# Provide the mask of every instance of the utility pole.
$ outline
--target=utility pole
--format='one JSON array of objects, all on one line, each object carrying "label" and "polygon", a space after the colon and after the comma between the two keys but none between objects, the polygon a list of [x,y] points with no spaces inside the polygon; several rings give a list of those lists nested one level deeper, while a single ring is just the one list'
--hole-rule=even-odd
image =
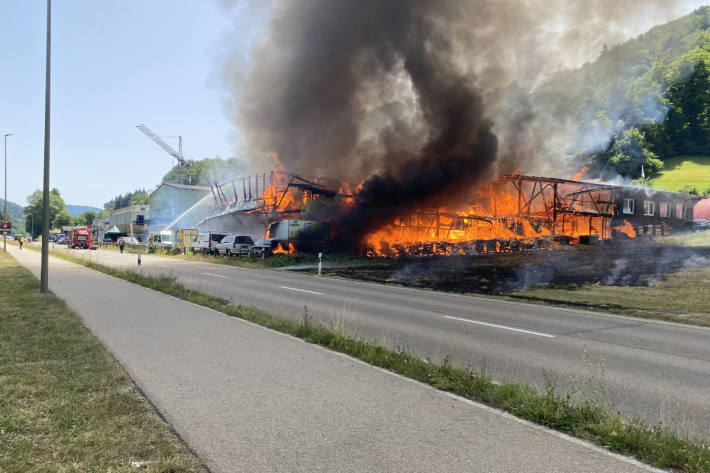
[{"label": "utility pole", "polygon": [[42,235],[41,258],[41,268],[40,289],[43,294],[49,292],[48,284],[49,216],[49,203],[50,181],[49,177],[50,169],[50,108],[51,60],[51,0],[47,0],[46,64],[45,105],[44,155],[43,209]]},{"label": "utility pole", "polygon": [[[6,221],[8,220],[7,209],[7,137],[14,134],[4,134],[4,184],[5,188],[4,195],[4,220]],[[3,233],[3,248],[6,253],[6,241],[7,233]]]}]

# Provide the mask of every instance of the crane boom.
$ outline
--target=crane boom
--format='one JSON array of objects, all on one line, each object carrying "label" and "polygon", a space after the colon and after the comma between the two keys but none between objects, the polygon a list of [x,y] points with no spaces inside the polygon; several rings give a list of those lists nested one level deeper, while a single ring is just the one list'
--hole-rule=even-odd
[{"label": "crane boom", "polygon": [[182,141],[180,136],[180,150],[179,152],[175,150],[162,139],[153,132],[144,124],[137,125],[137,128],[162,148],[169,154],[175,158],[178,162],[179,166],[185,166],[189,167],[191,165],[182,157]]}]

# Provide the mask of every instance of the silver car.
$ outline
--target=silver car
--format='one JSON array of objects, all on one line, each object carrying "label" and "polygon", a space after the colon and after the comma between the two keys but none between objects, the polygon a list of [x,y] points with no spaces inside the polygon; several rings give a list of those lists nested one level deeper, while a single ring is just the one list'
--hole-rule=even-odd
[{"label": "silver car", "polygon": [[254,242],[250,236],[246,235],[228,235],[223,238],[217,246],[217,253],[221,255],[228,256],[237,255],[235,256],[249,255],[249,252]]}]

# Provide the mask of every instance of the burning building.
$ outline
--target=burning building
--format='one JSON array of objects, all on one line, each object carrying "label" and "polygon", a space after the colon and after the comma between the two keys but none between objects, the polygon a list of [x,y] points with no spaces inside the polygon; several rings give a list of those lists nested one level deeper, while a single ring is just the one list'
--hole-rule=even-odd
[{"label": "burning building", "polygon": [[[307,178],[278,170],[258,175],[235,178],[223,183],[211,185],[211,192],[176,219],[172,226],[187,222],[203,231],[218,231],[248,235],[255,239],[264,237],[270,225],[280,222],[288,229],[292,223],[302,232],[306,228],[318,228],[319,241],[330,240],[330,249],[382,256],[425,255],[460,255],[545,249],[557,244],[571,244],[616,238],[634,238],[638,235],[664,235],[688,228],[692,223],[694,207],[699,199],[693,195],[656,191],[648,188],[555,178],[505,174],[486,184],[481,184],[456,192],[456,199],[447,199],[446,205],[425,205],[403,201],[397,204],[401,212],[394,212],[386,202],[364,212],[361,198],[365,184],[351,185],[323,178]],[[323,235],[323,226],[316,222],[332,225],[331,239]],[[296,250],[313,247],[304,241],[303,248],[291,247]],[[278,239],[284,236],[266,235]]]},{"label": "burning building", "polygon": [[[292,199],[270,191],[269,175],[224,183],[211,191],[216,213],[202,223],[252,235],[276,216],[331,222],[334,242],[342,249],[377,254],[452,254],[546,246],[557,241],[589,241],[639,233],[661,233],[686,225],[694,203],[688,196],[657,194],[648,198],[630,188],[521,174],[566,177],[578,158],[603,150],[619,126],[634,126],[631,109],[666,111],[656,96],[644,100],[642,108],[619,97],[587,109],[587,91],[545,80],[569,64],[555,64],[561,57],[576,58],[589,41],[571,42],[565,31],[586,31],[597,42],[602,36],[594,29],[614,23],[593,17],[601,13],[614,18],[627,13],[613,4],[604,9],[575,8],[571,2],[511,2],[464,0],[375,2],[364,8],[359,3],[340,0],[281,0],[275,4],[261,38],[255,43],[248,69],[231,67],[227,85],[237,107],[233,117],[253,169],[262,171],[280,163],[286,172],[303,175],[328,176],[345,184],[321,185],[319,180],[291,181]],[[556,41],[550,41],[550,31],[561,32]]]},{"label": "burning building", "polygon": [[370,254],[385,255],[417,254],[424,255],[442,254],[455,255],[548,248],[555,243],[574,243],[617,238],[634,238],[638,235],[666,235],[673,231],[689,229],[692,223],[694,207],[700,198],[686,194],[657,191],[642,187],[613,185],[555,178],[514,175],[506,175],[487,185],[476,188],[464,209],[419,209],[399,215],[380,229],[364,236],[363,242]]}]

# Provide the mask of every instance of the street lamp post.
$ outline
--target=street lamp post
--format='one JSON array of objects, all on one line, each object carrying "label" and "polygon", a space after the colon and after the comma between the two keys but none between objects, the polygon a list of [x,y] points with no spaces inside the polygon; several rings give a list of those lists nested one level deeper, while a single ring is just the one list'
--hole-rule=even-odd
[{"label": "street lamp post", "polygon": [[47,13],[46,52],[45,101],[44,159],[43,199],[42,206],[43,210],[42,229],[40,290],[43,294],[49,292],[48,285],[48,255],[49,247],[48,243],[49,229],[49,203],[50,181],[49,177],[50,169],[50,117],[51,53],[51,0],[47,0]]},{"label": "street lamp post", "polygon": [[[8,218],[7,213],[7,137],[14,135],[10,133],[4,135],[4,184],[5,188],[4,199],[4,219],[6,222]],[[6,253],[6,238],[7,234],[5,232],[3,235],[3,248]]]}]

